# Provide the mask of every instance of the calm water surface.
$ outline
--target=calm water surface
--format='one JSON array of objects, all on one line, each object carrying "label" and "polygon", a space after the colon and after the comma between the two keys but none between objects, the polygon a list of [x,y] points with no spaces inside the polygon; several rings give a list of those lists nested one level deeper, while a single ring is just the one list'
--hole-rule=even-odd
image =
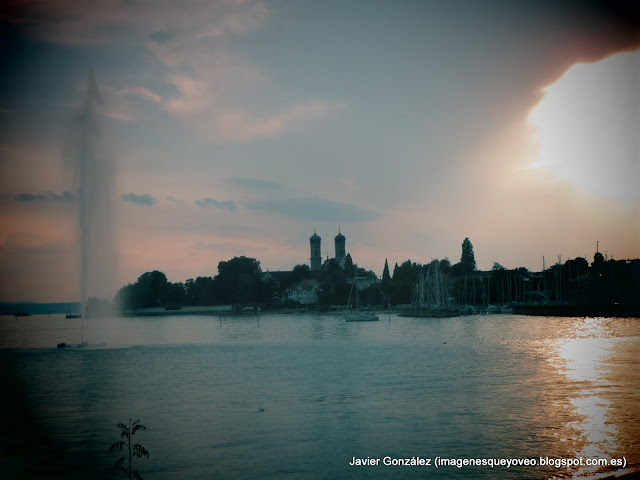
[{"label": "calm water surface", "polygon": [[[68,458],[89,458],[103,469],[116,459],[107,450],[120,437],[115,425],[130,418],[139,419],[148,427],[134,437],[151,452],[150,458],[138,460],[137,467],[145,479],[202,478],[248,479],[349,478],[596,478],[640,471],[640,319],[552,318],[500,315],[477,316],[443,319],[415,319],[384,315],[379,322],[347,323],[337,315],[266,315],[258,317],[185,316],[87,319],[83,330],[88,349],[55,349],[57,342],[80,342],[81,320],[42,316],[0,319],[0,348],[14,378],[23,386],[26,404],[44,430],[59,444]],[[483,466],[384,466],[381,459],[386,458],[478,458],[493,459],[586,458],[626,459],[627,467]],[[381,458],[379,466],[349,466],[354,458]],[[12,438],[4,436],[5,451],[10,451]]]}]

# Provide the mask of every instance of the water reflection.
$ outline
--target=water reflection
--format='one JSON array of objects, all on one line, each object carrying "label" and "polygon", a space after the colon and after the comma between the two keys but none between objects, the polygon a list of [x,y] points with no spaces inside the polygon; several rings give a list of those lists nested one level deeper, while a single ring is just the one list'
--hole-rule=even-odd
[{"label": "water reflection", "polygon": [[264,335],[260,325],[260,316],[240,316],[236,317],[230,316],[218,318],[219,332],[219,338],[223,341],[232,341],[236,340],[247,341],[257,341],[263,339]]},{"label": "water reflection", "polygon": [[[614,404],[608,397],[615,384],[611,377],[609,365],[613,357],[616,344],[622,340],[614,337],[607,324],[606,319],[600,318],[573,319],[572,329],[574,333],[569,338],[559,338],[551,344],[553,353],[552,362],[559,372],[565,376],[576,389],[569,389],[568,399],[575,414],[574,420],[566,422],[563,429],[558,434],[558,441],[570,443],[575,450],[571,454],[576,458],[617,458],[625,453],[619,451],[621,441],[614,417]],[[599,478],[605,469],[586,465],[573,470],[573,476],[579,478]]]},{"label": "water reflection", "polygon": [[[8,352],[15,361],[15,378],[24,381],[31,405],[41,413],[42,421],[72,445],[72,452],[95,451],[101,460],[97,464],[112,464],[103,440],[112,438],[115,423],[138,414],[152,429],[144,443],[154,453],[145,468],[153,478],[209,478],[215,474],[228,478],[302,478],[326,471],[325,478],[396,478],[397,470],[344,470],[351,454],[377,455],[440,452],[457,457],[479,454],[499,458],[527,458],[624,457],[636,473],[640,464],[640,325],[636,319],[587,319],[527,317],[499,315],[443,319],[416,319],[391,316],[378,322],[346,323],[341,316],[289,315],[239,316],[204,315],[89,319],[85,324],[85,336],[92,348],[56,350],[55,343],[79,337],[78,321],[61,318],[28,318],[21,322],[0,318],[0,345],[18,350],[24,344],[35,351]],[[595,468],[569,469],[550,466],[498,472],[486,469],[442,471],[443,478],[546,478],[601,478],[613,472]],[[402,478],[425,478],[423,470],[411,470]],[[107,347],[92,347],[105,341]],[[244,465],[250,456],[256,462]]]}]

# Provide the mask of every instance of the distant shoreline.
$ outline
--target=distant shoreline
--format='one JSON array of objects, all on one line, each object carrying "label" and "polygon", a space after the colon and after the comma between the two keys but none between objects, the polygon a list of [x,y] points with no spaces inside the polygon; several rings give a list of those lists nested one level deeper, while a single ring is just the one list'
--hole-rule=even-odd
[{"label": "distant shoreline", "polygon": [[[251,306],[214,305],[216,306],[189,306],[169,308],[157,307],[138,309],[134,311],[117,312],[96,312],[89,315],[92,319],[106,316],[135,317],[190,316],[197,315],[222,316],[259,316],[272,314],[323,315],[340,315],[344,313],[346,306],[333,306],[328,309],[302,308],[296,309],[287,308],[263,309]],[[503,309],[480,309],[476,311],[447,316],[453,317],[473,315],[502,314],[524,315],[556,317],[597,317],[640,318],[640,304],[553,304],[515,304]],[[23,317],[28,317],[32,315],[56,315],[69,313],[68,305],[77,305],[76,309],[71,309],[72,314],[80,310],[79,304],[0,303],[0,315]],[[386,309],[379,309],[373,308],[366,310],[381,315],[396,314],[405,317],[414,318],[429,317],[427,308],[420,314],[416,314],[416,310],[407,306],[402,306]],[[444,318],[434,314],[433,318]],[[58,308],[46,308],[53,305]]]}]

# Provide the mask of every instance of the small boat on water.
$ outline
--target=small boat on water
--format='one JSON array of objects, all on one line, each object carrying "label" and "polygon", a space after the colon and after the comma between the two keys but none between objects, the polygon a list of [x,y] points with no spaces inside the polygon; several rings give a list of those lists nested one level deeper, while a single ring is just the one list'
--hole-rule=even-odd
[{"label": "small boat on water", "polygon": [[[344,316],[346,322],[361,322],[378,321],[379,319],[377,315],[372,313],[367,313],[360,311],[359,306],[359,300],[358,289],[356,281],[356,277],[354,276],[353,282],[351,288],[347,305],[347,311]],[[351,299],[354,288],[355,286],[356,293],[356,306],[355,311],[350,311],[351,303]]]},{"label": "small boat on water", "polygon": [[[83,318],[81,313],[72,313],[71,310],[71,304],[69,304],[68,307],[68,313],[66,314],[66,318],[69,319]],[[82,311],[82,304],[80,304],[80,308]]]},{"label": "small boat on water", "polygon": [[461,315],[463,311],[454,307],[446,308],[424,307],[426,308],[417,308],[408,310],[403,312],[398,315],[402,317],[427,318],[444,318],[457,317]]},{"label": "small boat on water", "polygon": [[88,343],[83,341],[83,342],[79,344],[74,344],[62,342],[57,344],[57,348],[77,348],[86,347]]},{"label": "small boat on water", "polygon": [[358,313],[351,314],[345,314],[345,322],[356,322],[375,321],[380,320],[376,314]]},{"label": "small boat on water", "polygon": [[[88,345],[84,340],[84,316],[80,313],[71,313],[71,308],[69,303],[68,315],[66,313],[66,319],[82,319],[81,326],[81,342],[77,344],[62,342],[58,343],[57,346],[58,349],[67,348],[80,348],[85,347]],[[81,309],[82,311],[82,304]]]}]

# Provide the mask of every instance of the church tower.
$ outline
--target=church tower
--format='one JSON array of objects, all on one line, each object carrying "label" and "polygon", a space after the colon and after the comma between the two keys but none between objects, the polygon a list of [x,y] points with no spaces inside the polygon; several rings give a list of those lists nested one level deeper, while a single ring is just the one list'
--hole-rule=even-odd
[{"label": "church tower", "polygon": [[339,233],[335,236],[334,240],[335,244],[335,260],[342,266],[346,257],[346,252],[345,243],[346,239],[344,235],[342,235],[339,227]]},{"label": "church tower", "polygon": [[311,252],[310,263],[310,267],[311,271],[320,271],[321,267],[322,260],[321,255],[321,237],[316,234],[314,226],[314,234],[310,238],[310,246]]}]

